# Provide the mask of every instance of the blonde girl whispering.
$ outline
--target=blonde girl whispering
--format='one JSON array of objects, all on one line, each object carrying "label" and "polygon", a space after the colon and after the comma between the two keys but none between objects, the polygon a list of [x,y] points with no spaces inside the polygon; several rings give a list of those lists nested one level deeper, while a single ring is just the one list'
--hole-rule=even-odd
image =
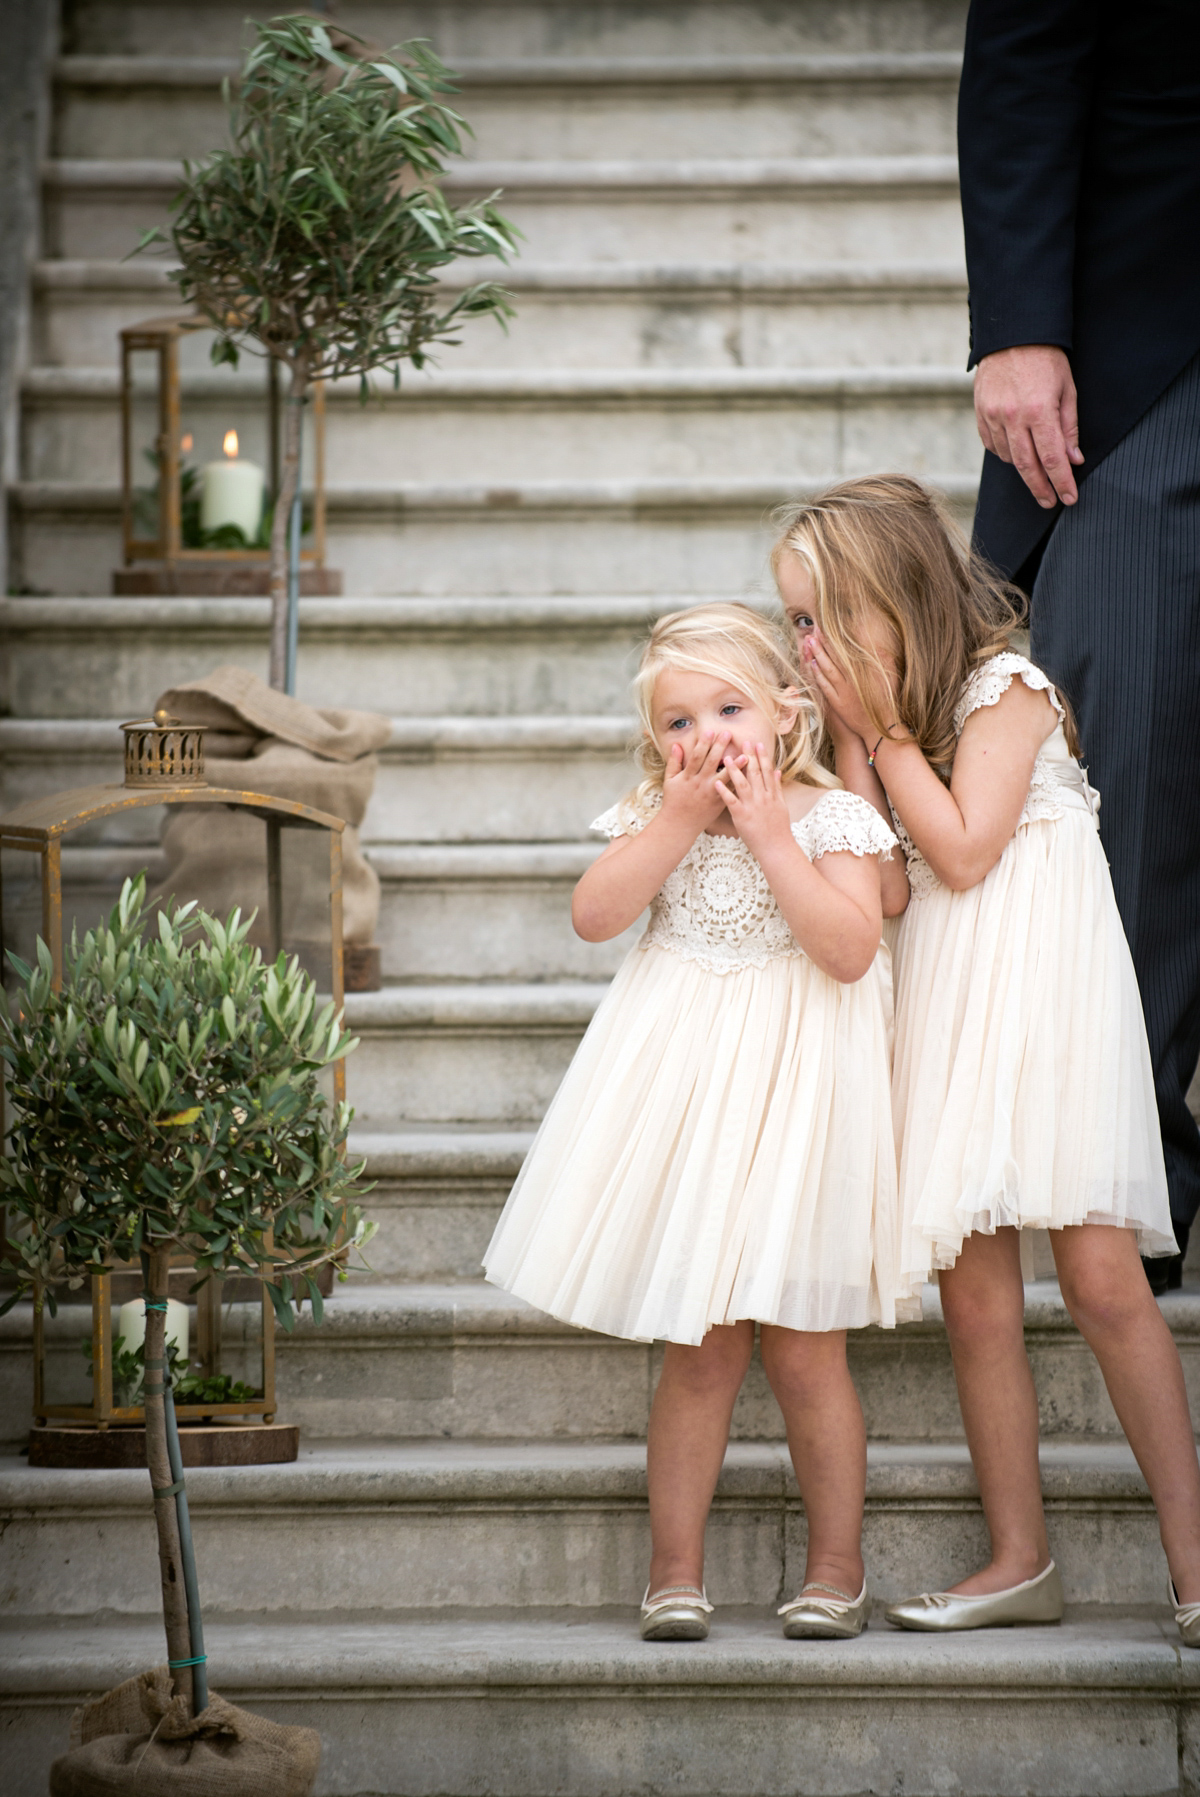
[{"label": "blonde girl whispering", "polygon": [[703,1580],[705,1525],[759,1322],[766,1375],[782,1409],[809,1530],[805,1589],[782,1612],[788,1635],[857,1636],[868,1607],[860,1540],[865,1480],[865,1429],[846,1361],[845,1330],[897,1318],[896,1176],[889,1101],[890,973],[880,948],[883,870],[893,909],[907,896],[892,832],[869,803],[841,789],[818,762],[819,725],[787,634],[746,606],[719,604],[670,615],[656,624],[635,680],[644,781],[592,826],[611,841],[574,891],[573,924],[586,941],[617,937],[649,907],[649,925],[608,990],[538,1134],[485,1255],[487,1278],[555,1317],[617,1337],[667,1343],[648,1429],[652,1558],[640,1632],[652,1639],[703,1639],[710,1611]]},{"label": "blonde girl whispering", "polygon": [[835,734],[839,773],[895,823],[906,852],[912,900],[896,932],[895,1108],[906,1277],[937,1270],[967,1436],[992,1540],[991,1562],[949,1589],[892,1606],[888,1619],[907,1628],[945,1630],[1060,1619],[1062,1586],[1048,1547],[1039,1477],[1037,1400],[1024,1343],[1020,1231],[1048,1229],[1066,1306],[1097,1357],[1115,1409],[1155,1500],[1182,1638],[1200,1646],[1200,1477],[1179,1356],[1137,1258],[1176,1252],[1147,1042],[1134,972],[1098,833],[1098,801],[1079,763],[1070,710],[1049,679],[1009,642],[1018,614],[1004,588],[969,556],[930,495],[906,476],[847,481],[789,516],[775,554],[776,577]]}]

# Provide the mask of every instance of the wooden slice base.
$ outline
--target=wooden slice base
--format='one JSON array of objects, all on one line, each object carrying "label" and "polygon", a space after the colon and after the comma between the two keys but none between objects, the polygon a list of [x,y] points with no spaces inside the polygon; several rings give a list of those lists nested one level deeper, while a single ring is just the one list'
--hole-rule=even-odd
[{"label": "wooden slice base", "polygon": [[[284,1423],[260,1423],[194,1424],[183,1422],[178,1425],[183,1467],[253,1465],[292,1462],[298,1458],[298,1426]],[[115,1425],[103,1430],[88,1425],[50,1424],[31,1427],[28,1458],[31,1467],[94,1468],[146,1467],[145,1429],[137,1425]]]},{"label": "wooden slice base", "polygon": [[[189,562],[185,559],[177,563],[147,562],[112,570],[112,589],[115,596],[145,597],[166,596],[234,597],[265,596],[270,593],[270,573],[265,558],[242,562],[215,558],[210,562]],[[305,565],[300,569],[299,586],[300,597],[341,597],[343,588],[342,571]]]}]

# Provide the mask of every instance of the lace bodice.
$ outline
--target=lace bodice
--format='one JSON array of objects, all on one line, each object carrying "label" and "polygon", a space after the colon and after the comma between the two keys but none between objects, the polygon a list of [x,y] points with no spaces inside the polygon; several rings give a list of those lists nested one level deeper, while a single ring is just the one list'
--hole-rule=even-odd
[{"label": "lace bodice", "polygon": [[[803,954],[780,910],[756,858],[740,838],[709,835],[703,833],[666,880],[650,906],[650,921],[639,948],[662,947],[719,974],[763,966],[772,959]],[[897,841],[872,806],[854,794],[833,789],[822,796],[804,818],[792,824],[792,835],[811,862],[832,852],[888,856]],[[611,837],[638,833],[662,802],[657,794],[643,816],[623,801],[598,817],[590,828]]]},{"label": "lace bodice", "polygon": [[[966,682],[954,715],[955,730],[960,735],[970,714],[979,709],[996,704],[1018,676],[1032,690],[1045,691],[1058,716],[1058,724],[1036,757],[1026,800],[1016,826],[1017,830],[1033,822],[1059,820],[1069,810],[1087,810],[1095,823],[1099,809],[1099,796],[1087,781],[1086,772],[1068,749],[1063,723],[1065,711],[1052,683],[1043,671],[1015,652],[1003,652],[979,666]],[[937,878],[893,811],[894,829],[905,856],[912,898],[923,898],[940,884]]]}]

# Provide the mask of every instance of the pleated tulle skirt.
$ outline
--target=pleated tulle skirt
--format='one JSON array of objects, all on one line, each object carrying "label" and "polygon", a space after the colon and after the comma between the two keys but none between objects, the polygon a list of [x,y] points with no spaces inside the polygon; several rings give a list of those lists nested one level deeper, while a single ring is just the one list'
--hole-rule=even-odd
[{"label": "pleated tulle skirt", "polygon": [[863,981],[841,986],[801,956],[718,974],[662,948],[635,949],[613,981],[544,1120],[497,1226],[484,1261],[487,1279],[566,1322],[628,1339],[700,1343],[709,1327],[747,1318],[821,1332],[896,1320],[898,1295],[905,1315],[915,1314],[910,1289],[898,1292],[898,1217],[888,1075],[891,1008],[889,955],[884,949]]},{"label": "pleated tulle skirt", "polygon": [[1137,983],[1099,839],[1087,812],[1074,811],[1020,828],[987,878],[966,892],[941,887],[911,902],[895,933],[896,1033],[893,1090],[903,1223],[901,1271],[909,1280],[954,1263],[968,1234],[1004,1226],[1055,1229],[1092,1222],[1136,1228],[1143,1254],[1175,1253],[1149,1053]]}]

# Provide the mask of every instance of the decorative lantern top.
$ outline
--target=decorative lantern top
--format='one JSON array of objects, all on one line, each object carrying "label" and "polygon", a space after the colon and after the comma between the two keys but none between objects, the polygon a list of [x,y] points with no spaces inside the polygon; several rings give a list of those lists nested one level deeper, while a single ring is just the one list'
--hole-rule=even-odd
[{"label": "decorative lantern top", "polygon": [[153,718],[125,723],[121,726],[125,737],[125,788],[205,785],[203,738],[207,725],[185,725],[160,708],[154,712]]}]

